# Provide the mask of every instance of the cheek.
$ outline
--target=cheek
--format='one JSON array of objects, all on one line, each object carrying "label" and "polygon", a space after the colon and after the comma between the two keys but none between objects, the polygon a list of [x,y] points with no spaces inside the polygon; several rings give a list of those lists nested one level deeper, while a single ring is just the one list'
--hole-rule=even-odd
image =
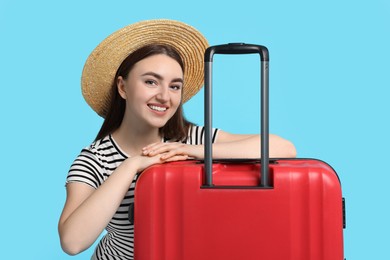
[{"label": "cheek", "polygon": [[173,101],[175,105],[176,106],[178,107],[181,103],[182,98],[182,94],[180,93],[176,95],[175,95],[173,99]]},{"label": "cheek", "polygon": [[150,92],[152,91],[149,91],[142,86],[137,85],[133,85],[131,89],[130,87],[128,90],[128,98],[133,100],[134,101],[144,101],[150,99],[153,95],[154,94]]}]

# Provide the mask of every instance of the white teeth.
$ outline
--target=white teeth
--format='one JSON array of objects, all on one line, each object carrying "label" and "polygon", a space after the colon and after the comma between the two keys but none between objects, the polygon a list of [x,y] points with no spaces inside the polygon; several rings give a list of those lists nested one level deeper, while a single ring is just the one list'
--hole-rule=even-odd
[{"label": "white teeth", "polygon": [[149,105],[150,108],[154,110],[162,112],[167,110],[167,108],[166,107],[162,107],[151,105]]}]

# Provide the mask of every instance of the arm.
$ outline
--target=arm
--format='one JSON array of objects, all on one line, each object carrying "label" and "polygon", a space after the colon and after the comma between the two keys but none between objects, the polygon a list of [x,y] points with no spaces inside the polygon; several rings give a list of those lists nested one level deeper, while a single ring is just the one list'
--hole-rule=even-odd
[{"label": "arm", "polygon": [[[260,158],[261,140],[261,135],[243,135],[231,134],[220,130],[216,142],[213,146],[213,157],[218,159],[219,158]],[[272,158],[283,158],[296,157],[296,153],[295,146],[291,142],[276,135],[270,134],[269,137],[269,156]]]},{"label": "arm", "polygon": [[91,246],[107,225],[115,213],[129,188],[136,173],[141,171],[150,165],[161,162],[158,156],[152,157],[136,156],[125,160],[97,190],[91,187],[82,183],[69,183],[67,186],[67,197],[63,211],[59,221],[58,228],[62,247],[65,252],[72,255],[79,253]]},{"label": "arm", "polygon": [[[217,159],[226,158],[260,158],[260,135],[242,135],[232,134],[219,130],[216,141],[213,145],[213,158]],[[145,155],[154,156],[157,154],[161,154],[166,153],[160,158],[165,161],[173,161],[173,156],[179,155],[193,157],[199,159],[204,159],[204,145],[190,145],[179,143],[154,143],[144,148],[143,153]],[[270,158],[296,157],[296,152],[295,147],[291,142],[276,135],[270,135],[269,139],[270,143]]]}]

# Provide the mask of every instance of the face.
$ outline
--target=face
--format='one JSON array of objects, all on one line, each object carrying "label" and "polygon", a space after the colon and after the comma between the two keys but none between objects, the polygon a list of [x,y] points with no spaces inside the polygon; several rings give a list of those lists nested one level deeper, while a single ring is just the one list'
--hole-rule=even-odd
[{"label": "face", "polygon": [[181,100],[183,83],[183,72],[179,64],[174,59],[162,54],[158,54],[146,58],[136,63],[125,80],[120,76],[117,82],[119,94],[126,100],[126,107],[124,120],[128,119],[133,126],[161,128],[175,113],[180,104]]}]

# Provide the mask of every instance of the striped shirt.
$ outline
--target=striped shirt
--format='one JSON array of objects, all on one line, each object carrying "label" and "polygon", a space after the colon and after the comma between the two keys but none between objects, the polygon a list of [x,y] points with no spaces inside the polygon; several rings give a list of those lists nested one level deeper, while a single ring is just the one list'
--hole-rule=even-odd
[{"label": "striped shirt", "polygon": [[[83,149],[80,154],[73,163],[69,171],[67,178],[66,183],[77,182],[84,183],[96,189],[108,178],[111,174],[128,156],[119,148],[110,134],[108,136],[96,141],[89,146]],[[101,240],[97,246],[91,259],[106,260],[124,260],[133,259],[134,239],[134,226],[129,220],[129,205],[134,202],[134,189],[137,178],[137,174],[119,207],[106,228],[107,234]],[[203,144],[204,140],[204,128],[199,126],[190,126],[188,138],[183,143],[194,145]],[[213,143],[216,138],[219,129],[213,129]],[[169,140],[164,140],[164,142],[169,142]]]}]

